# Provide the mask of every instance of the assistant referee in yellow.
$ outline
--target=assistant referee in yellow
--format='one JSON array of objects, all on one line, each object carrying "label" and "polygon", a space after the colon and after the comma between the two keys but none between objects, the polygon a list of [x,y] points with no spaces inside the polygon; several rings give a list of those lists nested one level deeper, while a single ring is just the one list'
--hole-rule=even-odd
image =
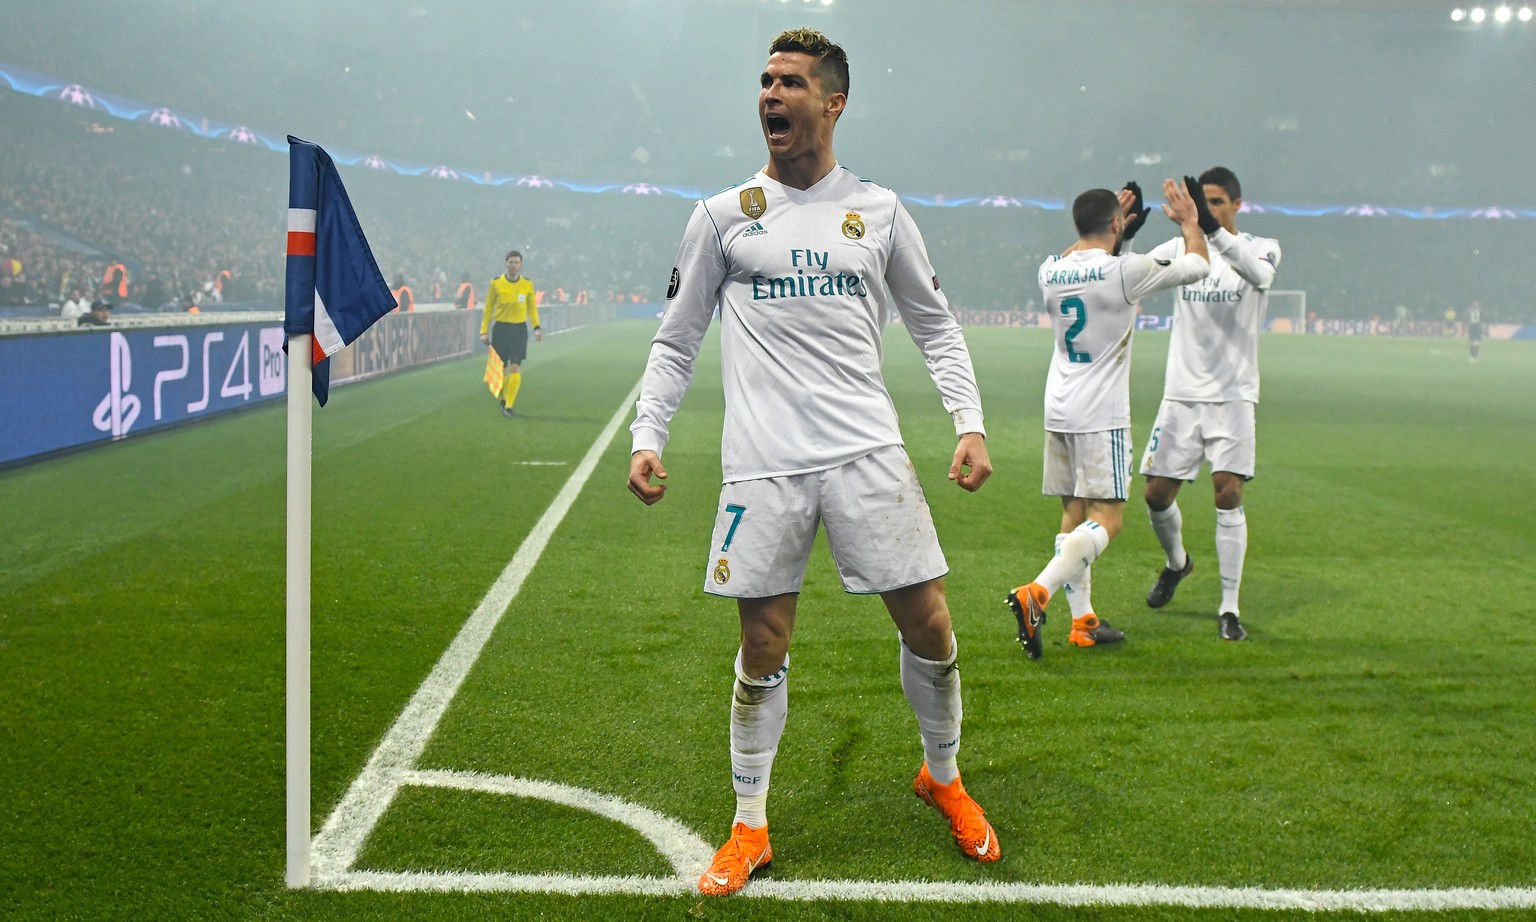
[{"label": "assistant referee in yellow", "polygon": [[514,417],[513,406],[521,384],[520,365],[527,355],[529,320],[537,342],[542,340],[535,288],[531,281],[521,275],[522,254],[514,249],[505,256],[505,273],[491,280],[484,305],[480,340],[491,345],[504,362],[504,382],[501,396],[503,417]]}]

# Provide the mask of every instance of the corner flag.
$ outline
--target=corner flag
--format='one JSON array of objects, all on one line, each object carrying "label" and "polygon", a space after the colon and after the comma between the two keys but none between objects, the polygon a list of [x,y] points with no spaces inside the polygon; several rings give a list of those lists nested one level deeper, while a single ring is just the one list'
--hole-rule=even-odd
[{"label": "corner flag", "polygon": [[395,309],[397,302],[379,270],[330,155],[316,145],[290,136],[290,195],[288,221],[284,331],[290,337],[313,333],[313,392],[321,407],[327,403],[329,384],[328,358],[354,341],[383,315]]},{"label": "corner flag", "polygon": [[290,178],[284,330],[290,343],[287,368],[286,634],[285,639],[286,885],[306,888],[310,882],[310,716],[312,407],[301,391],[310,389],[323,408],[329,391],[329,357],[344,349],[397,304],[380,273],[330,156],[318,146],[290,136]]}]

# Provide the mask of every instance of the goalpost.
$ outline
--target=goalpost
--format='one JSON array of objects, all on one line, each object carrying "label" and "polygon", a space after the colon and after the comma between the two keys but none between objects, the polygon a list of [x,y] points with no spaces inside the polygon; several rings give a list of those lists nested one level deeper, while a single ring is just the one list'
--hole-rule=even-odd
[{"label": "goalpost", "polygon": [[1270,317],[1269,332],[1306,333],[1307,327],[1306,290],[1270,290],[1268,311]]}]

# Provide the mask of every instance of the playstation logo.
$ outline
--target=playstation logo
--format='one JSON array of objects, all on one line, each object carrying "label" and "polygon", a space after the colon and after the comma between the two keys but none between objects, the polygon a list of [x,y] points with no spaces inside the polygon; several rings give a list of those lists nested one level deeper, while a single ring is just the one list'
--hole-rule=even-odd
[{"label": "playstation logo", "polygon": [[96,407],[92,416],[92,424],[98,431],[110,432],[114,440],[124,438],[139,417],[141,406],[139,398],[129,392],[132,376],[132,365],[131,352],[127,339],[122,333],[112,332],[110,338],[110,379],[108,392]]}]

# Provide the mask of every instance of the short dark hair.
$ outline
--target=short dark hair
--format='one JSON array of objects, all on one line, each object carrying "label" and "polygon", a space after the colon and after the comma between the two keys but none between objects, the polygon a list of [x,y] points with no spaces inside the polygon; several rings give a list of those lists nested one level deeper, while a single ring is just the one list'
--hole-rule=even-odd
[{"label": "short dark hair", "polygon": [[825,92],[847,94],[849,89],[849,69],[845,51],[817,30],[802,28],[787,30],[781,33],[771,42],[769,50],[770,55],[781,52],[800,52],[819,59],[815,70]]},{"label": "short dark hair", "polygon": [[1237,177],[1230,169],[1220,166],[1215,166],[1202,173],[1198,179],[1201,185],[1216,185],[1222,188],[1234,202],[1242,198],[1241,187]]},{"label": "short dark hair", "polygon": [[1107,189],[1091,189],[1079,195],[1074,201],[1072,209],[1073,220],[1080,237],[1096,236],[1109,232],[1116,216],[1122,213],[1117,194]]},{"label": "short dark hair", "polygon": [[522,255],[519,251],[515,250],[510,250],[506,255],[503,260],[509,259],[514,256],[519,257],[517,258],[522,259]]}]

